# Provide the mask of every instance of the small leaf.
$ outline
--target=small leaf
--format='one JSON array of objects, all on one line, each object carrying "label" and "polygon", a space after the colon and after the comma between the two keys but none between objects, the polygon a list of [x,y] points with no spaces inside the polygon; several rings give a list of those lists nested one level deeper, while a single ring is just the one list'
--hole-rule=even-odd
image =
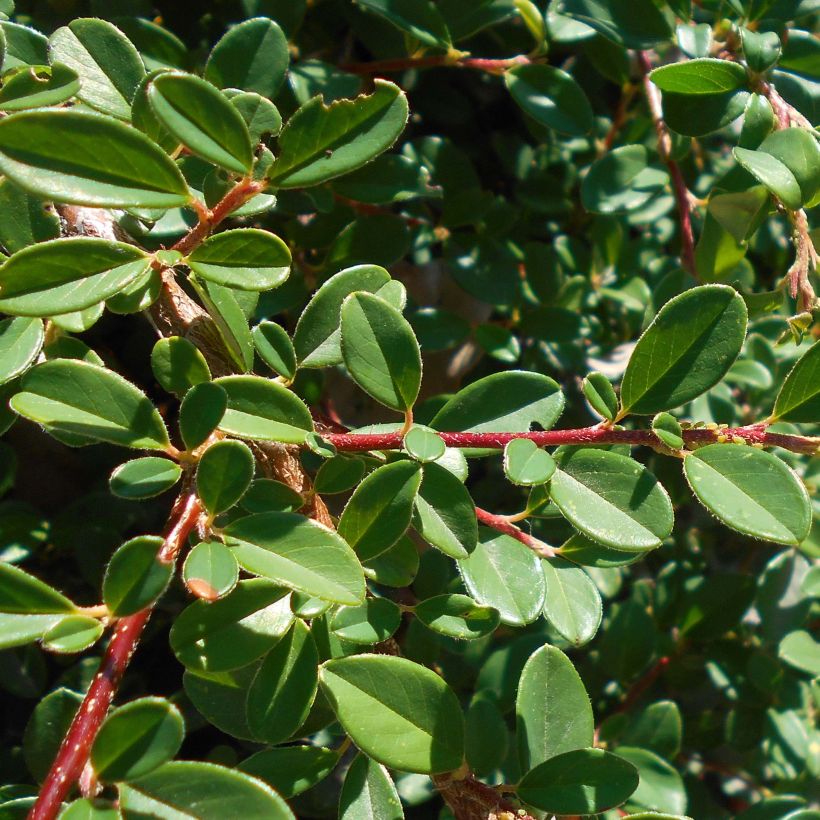
[{"label": "small leaf", "polygon": [[43,636],[43,648],[49,651],[57,653],[76,653],[84,651],[95,643],[103,634],[103,624],[95,618],[81,615],[71,615],[63,618],[48,630]]},{"label": "small leaf", "polygon": [[248,692],[247,709],[249,727],[257,739],[266,743],[273,744],[286,740],[301,726],[307,716],[316,694],[318,683],[319,654],[310,631],[303,621],[297,619],[289,631],[268,654],[259,669]]},{"label": "small leaf", "polygon": [[256,479],[251,485],[241,500],[240,505],[249,512],[291,512],[299,510],[305,504],[305,499],[297,492],[286,484],[272,479]]},{"label": "small leaf", "polygon": [[175,620],[170,631],[170,645],[178,660],[191,671],[211,674],[245,667],[269,651],[289,629],[294,620],[286,590],[263,579],[250,579],[239,582],[234,590],[225,597],[215,601],[198,600],[186,608]]},{"label": "small leaf", "polygon": [[27,191],[57,202],[112,208],[122,207],[171,208],[187,204],[192,197],[179,170],[170,158],[152,141],[136,130],[114,120],[97,114],[63,109],[45,109],[14,114],[0,121],[0,171]]},{"label": "small leaf", "polygon": [[673,450],[681,450],[684,444],[681,426],[677,419],[669,413],[663,412],[658,414],[653,418],[652,425],[652,430],[661,442]]},{"label": "small leaf", "polygon": [[225,432],[242,438],[277,441],[296,444],[304,442],[306,433],[313,430],[313,422],[309,410],[293,392],[274,381],[255,376],[229,376],[218,379],[214,382],[226,391],[228,398],[227,408],[219,426]]},{"label": "small leaf", "polygon": [[776,131],[766,137],[759,146],[759,151],[769,154],[784,164],[793,175],[800,188],[803,203],[809,207],[817,205],[820,188],[820,145],[808,129],[800,127],[790,127]]},{"label": "small leaf", "polygon": [[788,374],[776,398],[773,414],[774,419],[802,423],[820,422],[820,341],[813,344],[805,354],[801,357]]},{"label": "small leaf", "polygon": [[145,75],[145,68],[142,59],[134,46],[120,30],[107,21],[94,18],[74,19],[68,26],[58,28],[51,36],[49,44],[50,59],[59,61],[75,71],[79,77],[80,85],[76,96],[90,107],[125,121],[131,121],[131,104],[138,85]]},{"label": "small leaf", "polygon": [[411,327],[398,310],[376,296],[366,293],[356,293],[346,298],[341,310],[341,348],[345,364],[351,376],[362,389],[379,402],[394,410],[405,411],[411,408],[419,393],[422,366],[419,346]]},{"label": "small leaf", "polygon": [[0,321],[0,384],[6,383],[20,375],[32,365],[42,349],[44,338],[43,322],[38,319],[24,318],[8,318]]},{"label": "small leaf", "polygon": [[185,338],[174,336],[161,339],[155,344],[151,354],[151,365],[155,378],[165,390],[181,397],[185,395],[189,389],[198,384],[210,381],[211,375],[206,360],[198,348]]},{"label": "small leaf", "polygon": [[320,683],[345,731],[365,754],[389,767],[407,771],[430,774],[451,771],[460,767],[464,753],[464,722],[458,699],[443,679],[428,669],[403,658],[371,655],[360,655],[328,661],[320,667]]},{"label": "small leaf", "polygon": [[555,472],[556,468],[555,462],[551,455],[531,440],[523,438],[511,440],[505,447],[504,451],[503,464],[504,473],[508,480],[519,486],[531,486],[547,483]]},{"label": "small leaf", "polygon": [[799,183],[789,168],[778,158],[760,150],[751,150],[740,147],[735,147],[732,152],[739,164],[752,175],[773,194],[779,198],[788,209],[799,210],[803,204],[803,197]]},{"label": "small leaf", "polygon": [[38,579],[10,563],[0,562],[0,612],[27,614],[73,613],[76,609],[73,603],[59,592]]},{"label": "small leaf", "polygon": [[501,620],[498,611],[491,607],[478,605],[471,597],[459,594],[446,594],[427,598],[416,605],[413,611],[415,616],[430,629],[440,634],[462,640],[473,640],[490,635],[498,626]]},{"label": "small leaf", "polygon": [[544,600],[545,584],[538,557],[522,543],[509,536],[482,528],[479,532],[479,543],[469,557],[459,562],[459,569],[468,592],[481,605],[492,607],[499,611],[502,623],[515,626],[522,626],[533,621],[540,615]]},{"label": "small leaf", "polygon": [[109,485],[111,492],[118,497],[134,500],[141,500],[153,497],[162,493],[174,486],[182,475],[182,470],[176,463],[167,458],[151,457],[143,457],[126,462],[115,469],[110,476]]},{"label": "small leaf", "polygon": [[97,776],[104,782],[128,781],[144,776],[172,758],[179,751],[184,735],[184,727],[181,714],[169,701],[155,697],[144,697],[130,702],[114,710],[106,719],[100,729],[91,751],[91,763]]},{"label": "small leaf", "polygon": [[253,477],[255,466],[254,456],[248,446],[241,442],[228,440],[215,443],[206,449],[199,462],[196,475],[197,493],[211,516],[224,512],[237,503],[249,486]]},{"label": "small leaf", "polygon": [[413,458],[422,463],[434,462],[443,456],[447,447],[436,431],[422,425],[414,424],[404,436],[403,443],[405,451]]},{"label": "small leaf", "polygon": [[401,612],[396,604],[385,598],[367,598],[364,603],[354,607],[344,607],[339,609],[330,621],[330,628],[340,638],[355,644],[370,645],[385,641],[396,632],[401,622]]},{"label": "small leaf", "polygon": [[185,260],[193,272],[201,277],[227,287],[250,291],[265,291],[278,287],[286,280],[290,272],[291,254],[286,244],[273,233],[253,228],[241,228],[218,233],[207,239]]},{"label": "small leaf", "polygon": [[409,586],[415,577],[419,567],[419,557],[416,545],[406,534],[400,538],[389,550],[376,558],[364,563],[363,567],[366,578],[382,585],[397,588]]},{"label": "small leaf", "polygon": [[296,356],[293,343],[284,328],[272,321],[262,321],[253,329],[252,334],[256,350],[260,357],[273,371],[289,380],[294,378],[297,367]]},{"label": "small leaf", "polygon": [[172,73],[160,74],[154,78],[148,89],[148,99],[155,115],[167,130],[193,153],[214,164],[238,174],[246,174],[250,172],[253,162],[253,153],[247,126],[237,110],[221,92],[207,81],[190,74]]},{"label": "small leaf", "polygon": [[320,96],[315,97],[301,107],[286,124],[279,138],[280,153],[269,174],[270,183],[276,188],[292,188],[316,185],[362,166],[391,146],[403,130],[407,121],[408,109],[406,97],[399,87],[384,80],[376,79],[374,92],[367,96],[360,96],[352,100],[341,99],[326,106]]},{"label": "small leaf", "polygon": [[288,587],[336,603],[351,605],[360,603],[364,597],[364,581],[363,572],[354,552],[340,536],[316,522],[294,513],[274,513],[251,514],[232,523],[224,531],[226,542],[232,548],[241,566],[248,571],[262,575]]},{"label": "small leaf", "polygon": [[[275,105],[268,99],[253,92],[244,92],[236,94],[229,94],[231,103],[240,113],[248,128],[252,144],[257,144],[266,135],[278,135],[282,126],[282,117]],[[253,200],[242,208],[251,206]]]},{"label": "small leaf", "polygon": [[559,755],[544,762],[527,772],[518,787],[518,795],[524,802],[550,813],[563,815],[578,814],[596,814],[622,804],[635,792],[639,783],[638,771],[634,766],[621,758],[602,750],[589,748],[572,751]]},{"label": "small leaf", "polygon": [[790,666],[814,677],[820,675],[820,646],[810,633],[802,630],[797,630],[786,635],[778,646],[778,657]]},{"label": "small leaf", "polygon": [[583,392],[592,409],[606,420],[613,421],[617,415],[618,407],[618,400],[611,382],[602,373],[592,372],[583,381]]},{"label": "small leaf", "polygon": [[267,820],[295,820],[294,816],[282,798],[261,782],[238,771],[209,763],[188,761],[172,761],[136,780],[119,786],[119,804],[125,816],[156,815],[167,819],[175,815],[194,816],[199,820],[223,820],[241,806],[244,816],[263,818]]},{"label": "small leaf", "polygon": [[363,754],[359,754],[353,761],[345,776],[339,800],[339,820],[368,820],[375,817],[381,820],[404,820],[404,813],[399,796],[387,770],[378,763]]},{"label": "small leaf", "polygon": [[593,163],[583,181],[581,189],[582,202],[586,210],[594,213],[609,214],[628,213],[642,208],[666,188],[669,178],[667,172],[649,166],[649,155],[644,145],[626,145],[614,149]]},{"label": "small leaf", "polygon": [[530,656],[521,672],[516,701],[516,730],[519,760],[523,770],[527,771],[552,758],[570,751],[587,747],[593,743],[594,721],[589,697],[578,673],[567,656],[556,647],[544,645]]},{"label": "small leaf", "polygon": [[338,532],[353,549],[362,561],[370,560],[383,553],[392,546],[410,525],[414,502],[422,479],[421,466],[411,461],[399,461],[377,468],[359,485],[346,506],[338,523]]},{"label": "small leaf", "polygon": [[268,17],[257,17],[243,22],[230,28],[215,45],[208,59],[204,73],[205,79],[222,89],[235,88],[254,92],[271,99],[275,96],[285,77],[289,61],[289,55],[287,39],[279,25]]},{"label": "small leaf", "polygon": [[216,326],[225,348],[238,371],[243,373],[253,369],[253,342],[246,315],[239,303],[237,296],[240,292],[224,287],[214,282],[202,281],[191,275],[189,282],[200,297]]},{"label": "small leaf", "polygon": [[592,640],[598,631],[602,617],[602,605],[601,594],[585,570],[557,557],[541,562],[545,577],[546,589],[543,613],[545,617],[560,635],[576,647],[582,646]]},{"label": "small leaf", "polygon": [[729,527],[752,537],[789,545],[797,545],[807,537],[811,524],[811,512],[809,496],[804,485],[782,460],[770,453],[746,446],[713,444],[699,449],[684,458],[684,472],[693,492],[705,507]]},{"label": "small leaf", "polygon": [[60,62],[56,62],[51,66],[20,67],[6,76],[0,89],[0,111],[11,112],[60,104],[74,97],[80,89],[80,82],[77,73],[70,67]]},{"label": "small leaf", "polygon": [[118,617],[134,614],[157,600],[167,587],[173,574],[173,565],[159,560],[158,554],[164,540],[157,536],[141,536],[125,542],[113,555],[106,571],[103,583],[103,600],[112,614]]},{"label": "small leaf", "polygon": [[143,251],[132,245],[95,238],[75,237],[39,243],[17,252],[0,267],[0,310],[16,315],[47,316],[53,314],[85,309],[106,299],[136,280],[150,268],[150,257]]},{"label": "small leaf", "polygon": [[741,64],[727,60],[712,58],[702,58],[668,64],[655,69],[650,73],[650,80],[663,91],[694,96],[706,94],[714,94],[737,90],[747,84],[746,70]]},{"label": "small leaf", "polygon": [[63,739],[71,723],[83,700],[82,695],[66,688],[60,687],[49,693],[36,705],[28,721],[23,740],[23,754],[27,767],[38,783],[45,780]]},{"label": "small leaf", "polygon": [[20,415],[44,425],[47,430],[140,449],[164,450],[169,444],[166,428],[157,410],[142,392],[117,374],[99,366],[75,360],[53,360],[36,366],[24,375],[21,382],[22,392],[16,394],[11,401],[12,409]]},{"label": "small leaf", "polygon": [[638,807],[669,812],[678,816],[686,810],[687,798],[686,789],[682,777],[674,767],[650,750],[641,748],[634,748],[620,744],[616,751],[616,755],[632,764],[637,769],[639,777],[639,786],[631,796],[629,802],[630,807]]},{"label": "small leaf", "polygon": [[201,542],[191,549],[186,558],[183,567],[183,580],[189,591],[197,597],[209,601],[216,600],[225,596],[235,588],[239,575],[239,568],[235,557],[231,551],[219,541]]},{"label": "small leaf", "polygon": [[357,5],[382,17],[400,29],[427,46],[446,49],[452,44],[444,17],[438,7],[430,0],[356,0]]},{"label": "small leaf", "polygon": [[747,311],[740,295],[732,288],[722,285],[707,285],[688,290],[667,302],[638,341],[627,366],[621,390],[622,413],[651,414],[677,407],[704,393],[720,381],[740,352],[746,333]]},{"label": "small leaf", "polygon": [[591,130],[593,122],[593,112],[585,93],[572,76],[557,68],[544,64],[529,64],[514,67],[505,73],[505,81],[514,99],[522,109],[540,124],[559,132],[573,136],[582,136]]},{"label": "small leaf", "polygon": [[101,800],[86,798],[81,798],[71,802],[60,814],[60,820],[119,820],[122,816],[119,811],[114,805]]},{"label": "small leaf", "polygon": [[652,0],[561,0],[561,13],[585,24],[609,39],[628,48],[640,49],[651,48],[657,43],[671,39],[673,32],[668,20]]},{"label": "small leaf", "polygon": [[181,435],[187,449],[192,450],[203,444],[219,425],[223,418],[228,405],[228,397],[226,392],[221,386],[211,382],[203,382],[192,386],[184,396],[180,406],[178,423]]},{"label": "small leaf", "polygon": [[339,755],[335,750],[308,745],[296,745],[266,749],[251,756],[240,762],[239,767],[242,771],[266,782],[285,798],[295,797],[328,777],[339,762]]}]

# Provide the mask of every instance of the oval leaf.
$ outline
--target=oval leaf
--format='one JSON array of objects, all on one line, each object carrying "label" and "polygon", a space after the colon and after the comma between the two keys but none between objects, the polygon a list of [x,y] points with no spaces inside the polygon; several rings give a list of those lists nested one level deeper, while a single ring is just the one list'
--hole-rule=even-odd
[{"label": "oval leaf", "polygon": [[113,555],[107,569],[103,583],[103,599],[113,615],[119,617],[133,614],[154,602],[163,592],[168,585],[173,573],[173,565],[159,560],[158,555],[163,543],[163,538],[155,536],[142,536],[130,540],[121,546]]},{"label": "oval leaf", "polygon": [[252,452],[244,443],[236,441],[220,441],[209,447],[202,456],[199,462],[196,475],[197,493],[211,516],[224,512],[237,503],[249,486],[253,478],[255,462]]}]

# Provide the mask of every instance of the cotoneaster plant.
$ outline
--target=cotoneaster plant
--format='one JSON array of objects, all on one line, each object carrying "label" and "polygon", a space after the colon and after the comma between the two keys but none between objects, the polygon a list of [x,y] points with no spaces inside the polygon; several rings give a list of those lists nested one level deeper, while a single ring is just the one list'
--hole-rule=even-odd
[{"label": "cotoneaster plant", "polygon": [[820,198],[818,5],[810,0],[242,0],[193,4],[136,0],[0,3],[0,429],[0,687],[3,691],[0,819],[289,818],[575,818],[805,820],[817,817],[820,552],[820,337],[813,210]]}]

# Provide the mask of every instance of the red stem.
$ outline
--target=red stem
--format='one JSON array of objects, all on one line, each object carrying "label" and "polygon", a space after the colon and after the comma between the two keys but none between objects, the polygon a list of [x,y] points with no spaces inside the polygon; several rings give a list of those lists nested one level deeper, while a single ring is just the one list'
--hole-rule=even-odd
[{"label": "red stem", "polygon": [[[28,820],[52,820],[57,817],[64,799],[80,777],[89,759],[92,746],[106,715],[152,611],[152,605],[133,615],[122,618],[118,622],[97,672],[65,736],[49,772],[44,781],[36,802],[28,816]],[[157,558],[166,563],[173,563],[202,512],[201,504],[194,493],[183,493],[177,500],[172,511],[166,536]]]},{"label": "red stem", "polygon": [[497,515],[476,506],[476,517],[479,522],[500,532],[512,537],[525,545],[543,558],[550,558],[555,556],[555,552],[552,547],[527,533],[503,516]]},{"label": "red stem", "polygon": [[637,56],[642,75],[646,97],[658,138],[658,151],[670,174],[673,191],[678,208],[681,236],[681,262],[685,270],[694,276],[698,276],[695,261],[695,246],[691,215],[691,196],[677,162],[671,157],[672,147],[671,135],[663,117],[660,93],[649,77],[652,67],[648,54],[643,51],[638,51]]},{"label": "red stem", "polygon": [[666,668],[670,661],[669,657],[663,656],[638,679],[629,689],[623,702],[617,711],[622,712],[628,711],[652,685]]},{"label": "red stem", "polygon": [[[641,445],[653,447],[661,446],[661,442],[651,430],[625,430],[597,425],[593,427],[574,429],[527,432],[472,433],[468,432],[439,432],[440,436],[447,447],[502,449],[513,439],[524,438],[532,440],[540,446],[599,444],[618,444]],[[683,430],[684,442],[688,445],[699,445],[737,438],[748,444],[758,444],[778,447],[795,452],[813,455],[818,453],[820,439],[816,438],[767,432],[765,425],[760,424],[744,427],[720,429],[697,428]],[[323,437],[341,451],[356,452],[375,450],[397,450],[403,447],[403,436],[398,432],[369,434],[345,433],[323,433]]]}]

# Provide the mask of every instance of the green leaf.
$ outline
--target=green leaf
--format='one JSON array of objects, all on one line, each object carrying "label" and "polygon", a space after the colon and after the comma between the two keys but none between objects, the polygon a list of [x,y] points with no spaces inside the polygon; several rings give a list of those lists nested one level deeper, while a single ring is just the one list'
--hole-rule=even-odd
[{"label": "green leaf", "polygon": [[448,685],[431,670],[403,658],[387,656],[360,655],[328,661],[320,667],[320,683],[345,731],[365,754],[384,765],[404,771],[432,774],[454,770],[461,766],[464,753],[464,721],[458,700]]},{"label": "green leaf", "polygon": [[522,438],[511,440],[504,448],[503,467],[506,478],[514,484],[521,486],[531,486],[547,483],[556,471],[556,465],[554,459],[546,450],[542,449],[532,440]]},{"label": "green leaf", "polygon": [[649,154],[644,145],[626,145],[614,149],[593,163],[583,180],[581,188],[582,205],[590,212],[604,214],[621,214],[639,210],[664,190],[670,178],[665,171],[649,166]]},{"label": "green leaf", "polygon": [[530,655],[521,673],[516,702],[516,732],[518,744],[518,757],[523,770],[529,770],[549,759],[570,751],[587,747],[593,743],[594,721],[590,701],[581,678],[566,655],[556,647],[545,645]]},{"label": "green leaf", "polygon": [[712,133],[730,124],[744,113],[750,94],[745,89],[712,94],[699,94],[693,105],[693,95],[663,92],[663,107],[664,119],[671,130],[683,136],[698,137]]},{"label": "green leaf", "polygon": [[575,814],[596,814],[622,804],[638,789],[639,778],[637,769],[625,760],[603,750],[589,748],[567,752],[547,760],[527,772],[519,784],[517,795],[525,802],[549,813],[564,815]]},{"label": "green leaf", "polygon": [[184,728],[182,717],[177,708],[168,701],[157,697],[145,697],[130,702],[114,710],[105,720],[91,750],[91,763],[97,776],[104,782],[128,781],[144,776],[174,757],[183,742]]},{"label": "green leaf", "polygon": [[255,463],[254,457],[248,446],[241,441],[219,441],[207,448],[199,461],[196,475],[197,493],[208,512],[213,516],[226,511],[237,503],[249,486],[253,478]]},{"label": "green leaf", "polygon": [[478,692],[471,700],[466,717],[466,759],[472,770],[479,776],[486,776],[494,770],[500,768],[507,759],[509,742],[509,733],[506,722],[493,695],[487,692]]},{"label": "green leaf", "polygon": [[93,800],[89,798],[81,798],[71,802],[60,814],[60,820],[119,820],[122,816],[117,808],[113,805],[101,800]]},{"label": "green leaf", "polygon": [[[254,92],[244,92],[229,95],[231,103],[240,113],[248,128],[252,144],[257,144],[266,135],[276,135],[281,131],[282,123],[282,117],[275,105],[266,98]],[[252,199],[243,209],[252,205]]]},{"label": "green leaf", "polygon": [[353,761],[345,776],[339,800],[339,820],[370,820],[376,818],[380,820],[403,820],[404,813],[399,796],[387,770],[378,763],[363,754],[359,754]]},{"label": "green leaf", "polygon": [[230,28],[215,45],[209,56],[204,73],[205,79],[222,89],[234,88],[255,92],[263,97],[274,98],[284,80],[289,62],[289,55],[287,39],[279,25],[268,17],[257,17],[243,22]]},{"label": "green leaf", "polygon": [[759,147],[760,151],[769,154],[783,163],[793,175],[799,185],[803,203],[810,208],[817,204],[820,191],[820,146],[810,131],[801,127],[791,127],[776,131],[765,138]]},{"label": "green leaf", "polygon": [[679,755],[682,739],[682,720],[680,710],[674,701],[662,700],[651,704],[630,719],[620,740],[624,745],[648,749],[672,761]]},{"label": "green leaf", "polygon": [[291,254],[286,244],[273,233],[253,228],[240,228],[219,233],[206,239],[185,261],[198,276],[227,287],[250,291],[261,291],[276,288],[286,280],[290,272]]},{"label": "green leaf", "polygon": [[459,569],[468,592],[481,605],[492,607],[499,611],[502,623],[514,626],[522,626],[535,620],[540,615],[544,602],[545,584],[538,557],[522,543],[509,536],[481,527],[477,546],[468,558],[459,561]]},{"label": "green leaf", "polygon": [[786,635],[778,646],[778,657],[790,666],[814,677],[820,675],[820,646],[810,633],[803,630],[797,630]]},{"label": "green leaf", "polygon": [[657,43],[672,39],[672,29],[667,19],[652,0],[562,0],[557,10],[566,15],[587,25],[614,42],[630,48],[639,49],[651,48]]},{"label": "green leaf", "polygon": [[280,325],[271,321],[262,321],[253,329],[252,334],[256,350],[260,357],[273,371],[289,380],[295,377],[297,366],[296,356],[293,343],[284,328]]},{"label": "green leaf", "polygon": [[352,378],[362,389],[379,402],[394,410],[405,411],[411,408],[419,393],[422,366],[419,346],[411,327],[398,310],[378,297],[367,293],[354,293],[346,299],[341,308],[341,349],[345,364]]},{"label": "green leaf", "polygon": [[660,90],[691,96],[720,93],[737,90],[747,84],[746,70],[741,64],[727,60],[714,58],[701,58],[664,65],[653,70],[650,75],[650,79]]},{"label": "green leaf", "polygon": [[330,621],[330,628],[341,639],[355,644],[370,645],[385,641],[396,632],[401,622],[401,612],[396,604],[385,598],[367,598],[364,603],[354,607],[344,607],[339,609]]},{"label": "green leaf", "polygon": [[359,6],[385,19],[401,30],[406,32],[421,43],[436,48],[448,49],[452,44],[445,20],[437,6],[430,0],[354,0]]},{"label": "green leaf", "polygon": [[[220,731],[240,739],[254,741],[254,737],[247,724],[247,692],[262,661],[257,658],[254,662],[234,670],[214,673],[186,670],[183,676],[183,683],[185,694],[203,718]],[[283,613],[290,610],[290,599],[285,597]],[[285,626],[283,634],[292,622],[292,618]]]},{"label": "green leaf", "polygon": [[583,90],[569,74],[557,68],[544,64],[529,64],[514,67],[505,73],[506,84],[514,99],[523,110],[540,124],[564,134],[582,136],[591,130],[593,123],[593,114],[591,106]]},{"label": "green leaf", "polygon": [[543,613],[548,622],[554,627],[559,634],[576,647],[588,643],[596,635],[602,619],[602,605],[600,593],[592,580],[584,570],[561,558],[556,557],[541,562],[546,582],[546,590]]},{"label": "green leaf", "polygon": [[227,544],[232,547],[239,563],[246,571],[262,575],[295,590],[336,603],[351,605],[360,603],[364,597],[364,580],[362,568],[355,554],[340,536],[316,522],[297,514],[272,512],[251,515],[231,523],[224,531]]},{"label": "green leaf", "polygon": [[279,138],[280,153],[269,174],[270,183],[276,188],[292,188],[316,185],[360,167],[376,157],[392,145],[404,129],[408,116],[408,107],[406,97],[399,87],[384,80],[376,79],[374,92],[351,100],[341,99],[326,106],[320,96],[315,97],[301,107],[286,124]]},{"label": "green leaf", "polygon": [[178,422],[181,436],[186,447],[190,450],[195,449],[205,442],[218,426],[222,420],[227,409],[228,397],[226,391],[219,385],[209,382],[203,382],[192,386],[184,396],[180,406]]},{"label": "green leaf", "polygon": [[416,498],[413,525],[423,539],[450,557],[457,559],[466,558],[475,548],[478,538],[478,528],[473,500],[461,480],[449,470],[439,464],[428,464],[424,466],[423,479]]},{"label": "green leaf", "polygon": [[338,179],[332,185],[334,191],[345,198],[364,203],[379,205],[405,201],[423,197],[435,197],[439,195],[438,189],[431,186],[430,173],[425,166],[407,156],[394,154],[383,154],[361,168]]},{"label": "green leaf", "polygon": [[415,577],[419,567],[419,557],[416,545],[406,534],[400,538],[390,549],[376,558],[368,561],[363,564],[364,573],[367,578],[385,586],[398,588],[410,585]]},{"label": "green leaf", "polygon": [[45,426],[47,430],[140,449],[163,450],[169,446],[167,431],[159,413],[143,393],[116,373],[96,365],[74,360],[53,360],[36,366],[27,372],[21,380],[22,392],[16,394],[11,401],[12,409],[20,415]]},{"label": "green leaf", "polygon": [[413,458],[422,463],[434,462],[443,456],[447,447],[436,431],[422,425],[414,424],[404,436],[403,443],[405,451]]},{"label": "green leaf", "polygon": [[118,617],[134,614],[157,600],[167,587],[173,574],[173,564],[159,560],[158,555],[164,540],[158,536],[139,536],[124,543],[113,555],[107,569],[103,582],[103,599],[112,614]]},{"label": "green leaf", "polygon": [[233,670],[250,664],[271,649],[289,629],[293,621],[287,590],[262,579],[241,580],[231,593],[215,602],[200,600],[188,606],[175,620],[170,631],[170,645],[178,660],[190,670],[203,673],[215,673]]},{"label": "green leaf", "polygon": [[720,381],[740,352],[746,333],[747,310],[741,297],[734,289],[723,285],[706,285],[686,291],[667,302],[638,341],[627,366],[621,390],[622,415],[629,413],[648,415],[677,407],[704,393]]},{"label": "green leaf", "polygon": [[45,614],[73,613],[76,609],[73,603],[59,592],[38,579],[12,564],[1,562],[0,567],[0,613]]},{"label": "green leaf", "polygon": [[820,341],[813,344],[791,369],[781,387],[776,399],[773,414],[773,419],[802,423],[820,422]]},{"label": "green leaf", "polygon": [[292,512],[301,508],[306,501],[301,494],[282,482],[270,479],[257,479],[251,483],[250,487],[241,500],[241,506],[249,512],[267,512],[271,511]]},{"label": "green leaf", "polygon": [[42,782],[46,777],[67,731],[83,700],[82,694],[60,687],[49,693],[36,705],[27,724],[23,740],[23,754],[27,767],[37,782]]},{"label": "green leaf", "polygon": [[251,756],[240,762],[239,769],[266,782],[286,799],[300,794],[328,777],[339,762],[338,752],[327,748],[305,745],[266,749]]},{"label": "green leaf", "polygon": [[95,618],[81,615],[71,615],[63,618],[43,634],[42,642],[43,648],[52,652],[66,654],[82,652],[97,642],[104,632],[103,624]]},{"label": "green leaf", "polygon": [[25,645],[41,639],[49,630],[61,620],[63,616],[53,614],[43,615],[13,614],[0,613],[0,649],[6,649]]},{"label": "green leaf", "polygon": [[44,339],[43,323],[39,319],[25,318],[8,318],[0,321],[0,384],[6,383],[20,375],[31,366],[38,356],[42,348]]},{"label": "green leaf", "polygon": [[153,457],[143,457],[126,462],[115,469],[109,479],[109,487],[112,493],[119,497],[134,500],[141,500],[153,497],[166,491],[175,485],[182,475],[182,470],[176,463],[167,458]]},{"label": "green leaf", "polygon": [[644,554],[617,550],[599,544],[576,532],[561,547],[558,552],[564,557],[576,564],[604,569],[632,564],[642,559]]},{"label": "green leaf", "polygon": [[414,607],[414,615],[430,629],[440,634],[462,640],[474,640],[491,634],[499,626],[500,618],[498,611],[491,607],[478,605],[471,597],[459,594],[446,594],[427,598]]},{"label": "green leaf", "polygon": [[225,432],[242,438],[277,441],[296,444],[304,442],[306,433],[313,430],[313,422],[309,410],[295,394],[277,382],[256,376],[229,376],[218,379],[214,382],[226,391],[228,398],[227,408],[219,426]]},{"label": "green leaf", "polygon": [[383,268],[373,265],[360,265],[339,272],[323,283],[314,294],[298,320],[293,341],[300,367],[323,367],[342,363],[340,324],[342,304],[349,295],[357,291],[376,292],[392,281],[388,272]]},{"label": "green leaf", "polygon": [[618,400],[611,382],[601,373],[594,371],[585,378],[583,384],[584,395],[593,410],[608,421],[613,421],[617,415],[618,407]]},{"label": "green leaf", "polygon": [[732,152],[739,164],[752,175],[773,194],[779,198],[788,209],[799,210],[803,204],[803,197],[799,183],[789,168],[778,158],[760,150],[751,150],[740,147],[735,147]]},{"label": "green leaf", "polygon": [[148,89],[148,98],[154,113],[164,127],[181,143],[193,153],[214,164],[238,174],[249,174],[253,163],[253,153],[248,129],[241,115],[225,96],[209,82],[190,74],[176,73],[164,73],[155,77]]},{"label": "green leaf", "polygon": [[201,542],[191,549],[186,558],[183,567],[183,579],[188,590],[198,597],[210,601],[216,600],[225,596],[235,588],[239,577],[239,567],[233,552],[220,542],[214,541]]},{"label": "green leaf", "polygon": [[0,111],[11,112],[60,104],[74,97],[81,87],[78,75],[73,69],[59,62],[55,62],[53,66],[20,67],[7,75],[0,90]]},{"label": "green leaf", "polygon": [[145,68],[142,59],[134,46],[122,32],[109,22],[94,18],[74,19],[68,26],[60,27],[50,36],[49,47],[51,61],[57,60],[76,72],[80,81],[77,97],[91,108],[126,121],[131,121],[131,104],[138,85],[145,75]]},{"label": "green leaf", "polygon": [[422,471],[420,465],[411,461],[398,461],[378,468],[365,478],[352,495],[343,512],[338,524],[339,535],[350,545],[362,561],[370,560],[383,553],[393,545],[410,525],[414,502],[422,480]]},{"label": "green leaf", "polygon": [[155,344],[151,354],[151,365],[155,378],[166,391],[183,397],[189,389],[201,383],[210,381],[211,374],[205,358],[196,346],[183,337],[172,336],[161,339]]},{"label": "green leaf", "polygon": [[173,761],[134,781],[119,786],[119,805],[126,817],[153,816],[164,820],[182,816],[195,817],[199,820],[224,820],[241,805],[244,816],[264,818],[268,820],[296,820],[283,799],[260,781],[238,771],[209,763],[186,761]]},{"label": "green leaf", "polygon": [[48,64],[48,39],[42,34],[31,27],[5,20],[1,20],[0,24],[3,34],[3,39],[5,47],[5,54],[2,65],[3,71],[20,66]]},{"label": "green leaf", "polygon": [[671,533],[674,520],[672,506],[666,491],[649,471],[631,458],[600,449],[582,448],[567,453],[559,462],[559,469],[550,483],[550,496],[564,516],[578,529],[592,539],[606,546],[625,551],[642,551],[656,548]]},{"label": "green leaf", "polygon": [[686,810],[687,797],[685,787],[681,776],[674,767],[651,751],[643,748],[632,748],[624,745],[617,748],[616,755],[637,767],[639,778],[639,784],[629,801],[629,806],[669,812],[678,816]]},{"label": "green leaf", "polygon": [[727,526],[755,538],[790,545],[797,545],[807,537],[811,524],[810,500],[805,487],[795,474],[782,460],[770,453],[747,446],[712,444],[698,449],[684,459],[684,472],[693,492],[705,507]]},{"label": "green leaf", "polygon": [[47,109],[17,113],[0,121],[0,171],[29,192],[57,202],[112,208],[124,207],[171,208],[187,204],[192,197],[179,170],[170,158],[152,141],[134,129],[102,115],[65,109]]},{"label": "green leaf", "polygon": [[32,244],[60,237],[60,221],[58,215],[42,199],[32,196],[8,179],[2,179],[0,183],[0,206],[3,210],[4,218],[0,223],[0,242],[9,253],[14,253]]},{"label": "green leaf", "polygon": [[132,245],[95,238],[73,237],[39,243],[17,252],[0,267],[0,287],[2,291],[0,310],[17,315],[44,316],[88,308],[115,294],[145,273],[150,267],[150,257],[142,250]]},{"label": "green leaf", "polygon": [[277,644],[265,658],[249,689],[247,703],[248,725],[256,738],[266,743],[273,744],[286,740],[301,726],[307,716],[317,692],[319,655],[310,631],[303,621],[297,619],[289,631]]},{"label": "green leaf", "polygon": [[668,447],[674,450],[681,450],[684,444],[681,425],[675,417],[668,413],[664,412],[658,414],[653,418],[652,425],[652,430],[661,442]]}]

